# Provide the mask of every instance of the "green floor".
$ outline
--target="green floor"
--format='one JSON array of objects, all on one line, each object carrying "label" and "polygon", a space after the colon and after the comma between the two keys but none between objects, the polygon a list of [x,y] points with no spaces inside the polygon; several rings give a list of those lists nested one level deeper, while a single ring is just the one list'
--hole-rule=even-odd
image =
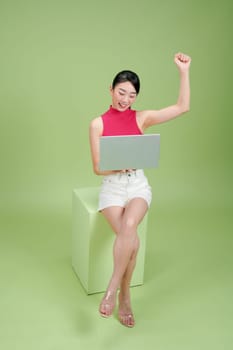
[{"label": "green floor", "polygon": [[1,256],[0,270],[1,280],[0,315],[0,342],[2,350],[25,349],[41,350],[106,349],[128,349],[187,350],[198,349],[225,350],[232,349],[233,339],[232,333],[233,325],[233,288],[232,273],[233,261],[232,252],[233,244],[231,228],[231,208],[222,208],[186,206],[171,210],[172,205],[167,205],[166,209],[154,203],[150,211],[145,272],[145,285],[132,288],[132,298],[137,325],[133,329],[128,329],[119,324],[116,317],[105,319],[99,317],[97,310],[102,294],[87,296],[83,290],[71,267],[70,249],[71,227],[71,217],[67,215],[37,214],[5,214],[1,220],[1,240],[0,244]]}]

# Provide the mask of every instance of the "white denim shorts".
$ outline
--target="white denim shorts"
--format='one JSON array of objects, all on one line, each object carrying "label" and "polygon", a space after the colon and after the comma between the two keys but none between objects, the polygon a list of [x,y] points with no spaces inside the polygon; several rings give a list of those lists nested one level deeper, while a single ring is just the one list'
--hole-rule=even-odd
[{"label": "white denim shorts", "polygon": [[138,169],[131,172],[111,174],[103,177],[102,183],[99,196],[99,200],[98,211],[111,206],[116,206],[125,207],[130,200],[134,198],[143,198],[147,203],[149,208],[152,198],[152,192],[146,176],[144,174],[144,170]]}]

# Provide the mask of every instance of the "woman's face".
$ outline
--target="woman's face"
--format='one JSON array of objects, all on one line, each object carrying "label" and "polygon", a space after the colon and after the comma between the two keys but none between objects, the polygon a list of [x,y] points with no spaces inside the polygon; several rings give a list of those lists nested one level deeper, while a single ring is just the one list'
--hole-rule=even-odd
[{"label": "woman's face", "polygon": [[128,109],[129,109],[136,99],[137,95],[136,91],[134,87],[131,83],[127,81],[128,82],[118,83],[114,88],[114,90],[111,86],[110,90],[112,98],[112,107],[120,111],[124,111]]}]

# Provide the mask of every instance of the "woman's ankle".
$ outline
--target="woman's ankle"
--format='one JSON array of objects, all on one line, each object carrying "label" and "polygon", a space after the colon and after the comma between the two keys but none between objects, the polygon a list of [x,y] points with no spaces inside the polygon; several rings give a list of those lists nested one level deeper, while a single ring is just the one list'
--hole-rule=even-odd
[{"label": "woman's ankle", "polygon": [[130,301],[130,292],[129,288],[122,288],[121,286],[119,293],[119,298],[126,301]]},{"label": "woman's ankle", "polygon": [[104,298],[105,299],[107,300],[111,298],[111,299],[115,297],[116,295],[116,291],[114,290],[107,289],[105,293]]}]

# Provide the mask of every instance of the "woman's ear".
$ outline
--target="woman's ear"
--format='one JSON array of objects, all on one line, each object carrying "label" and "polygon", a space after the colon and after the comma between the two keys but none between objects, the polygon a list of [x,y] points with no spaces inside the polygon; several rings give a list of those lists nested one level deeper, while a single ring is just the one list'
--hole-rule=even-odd
[{"label": "woman's ear", "polygon": [[110,86],[109,90],[110,92],[111,97],[112,96],[113,90],[112,86]]}]

